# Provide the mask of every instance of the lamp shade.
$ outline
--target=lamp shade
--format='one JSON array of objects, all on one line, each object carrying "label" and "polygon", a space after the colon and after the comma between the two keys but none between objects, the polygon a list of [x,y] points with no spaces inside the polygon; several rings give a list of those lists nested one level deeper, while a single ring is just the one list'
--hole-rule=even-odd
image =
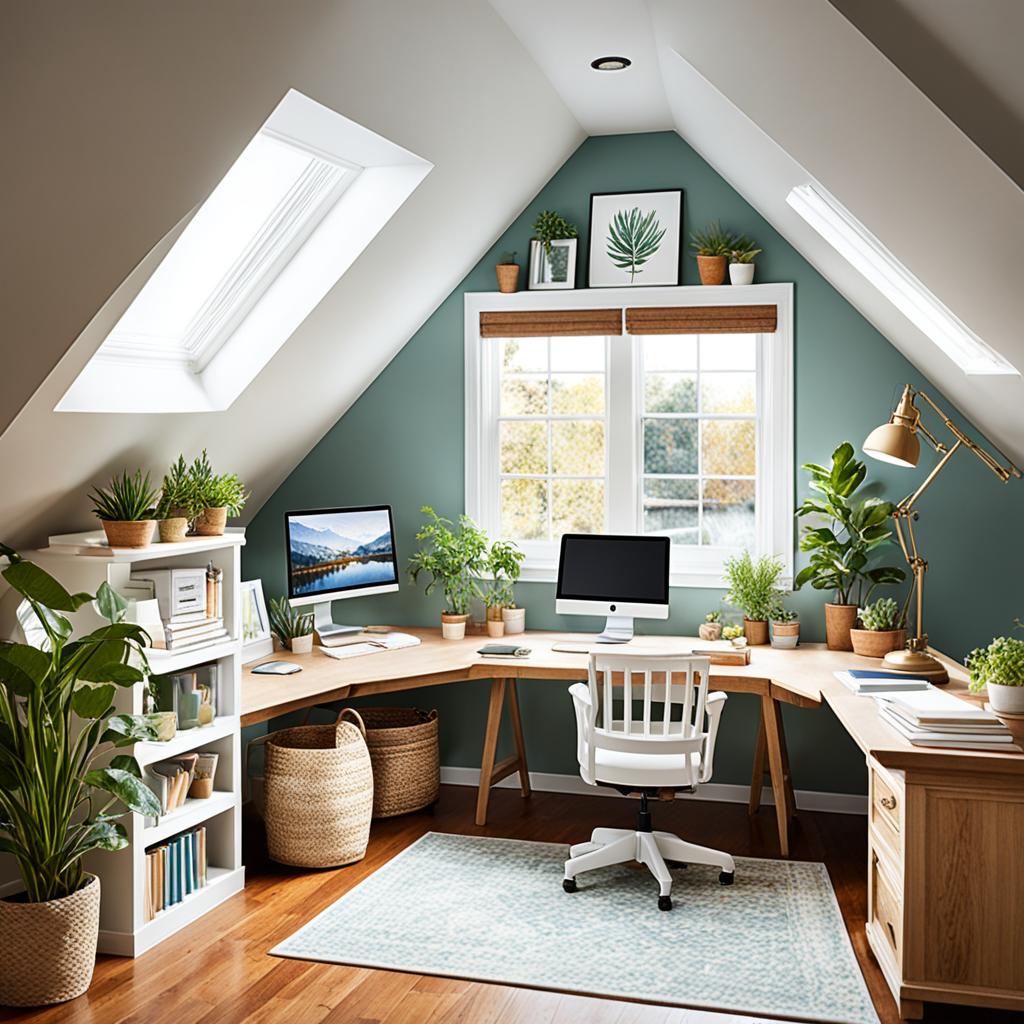
[{"label": "lamp shade", "polygon": [[911,468],[916,467],[920,453],[920,442],[912,428],[903,424],[890,422],[873,429],[862,445],[863,452],[874,458],[896,465]]}]

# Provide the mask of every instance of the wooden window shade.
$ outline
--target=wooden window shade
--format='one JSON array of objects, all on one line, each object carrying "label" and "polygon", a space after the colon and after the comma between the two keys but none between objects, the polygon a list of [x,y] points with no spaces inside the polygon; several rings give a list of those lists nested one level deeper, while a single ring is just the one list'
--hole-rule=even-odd
[{"label": "wooden window shade", "polygon": [[777,329],[777,307],[773,305],[744,305],[736,306],[644,307],[630,307],[625,310],[626,332],[631,335],[658,334],[723,333],[775,333]]},{"label": "wooden window shade", "polygon": [[487,338],[570,336],[602,336],[622,334],[622,310],[618,308],[605,309],[533,310],[499,312],[485,311],[480,312],[480,337]]}]

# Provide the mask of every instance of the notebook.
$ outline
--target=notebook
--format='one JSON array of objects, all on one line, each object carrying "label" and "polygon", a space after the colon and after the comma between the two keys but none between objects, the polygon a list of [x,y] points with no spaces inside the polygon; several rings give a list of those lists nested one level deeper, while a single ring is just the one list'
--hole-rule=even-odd
[{"label": "notebook", "polygon": [[415,635],[397,632],[392,632],[385,634],[374,634],[371,640],[351,642],[344,645],[329,648],[321,646],[319,649],[328,656],[340,660],[390,650],[395,650],[415,646],[421,643],[420,638]]},{"label": "notebook", "polygon": [[976,705],[971,704],[935,687],[918,692],[899,692],[882,695],[878,699],[892,705],[892,709],[902,717],[916,724],[924,725],[931,723],[941,725],[961,723],[999,723],[998,717]]},{"label": "notebook", "polygon": [[917,691],[929,689],[930,684],[926,678],[911,676],[901,673],[886,672],[878,670],[866,670],[852,669],[845,671],[835,671],[834,676],[854,693],[861,695],[907,691]]},{"label": "notebook", "polygon": [[895,713],[883,703],[880,709],[881,717],[915,746],[951,749],[976,750],[1009,753],[1018,753],[1022,749],[1015,744],[1009,731],[965,732],[941,729],[923,729],[912,725]]}]

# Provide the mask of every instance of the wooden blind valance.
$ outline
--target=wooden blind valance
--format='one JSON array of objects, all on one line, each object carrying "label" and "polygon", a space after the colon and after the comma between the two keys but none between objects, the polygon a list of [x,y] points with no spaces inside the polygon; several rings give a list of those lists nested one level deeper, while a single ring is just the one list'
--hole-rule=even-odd
[{"label": "wooden blind valance", "polygon": [[734,306],[642,307],[630,307],[625,310],[626,332],[631,335],[654,334],[723,333],[775,333],[777,329],[777,307],[773,305],[742,305]]},{"label": "wooden blind valance", "polygon": [[480,338],[489,338],[567,336],[601,336],[622,334],[622,310],[618,308],[600,309],[534,310],[507,311],[503,312],[485,311],[480,312]]}]

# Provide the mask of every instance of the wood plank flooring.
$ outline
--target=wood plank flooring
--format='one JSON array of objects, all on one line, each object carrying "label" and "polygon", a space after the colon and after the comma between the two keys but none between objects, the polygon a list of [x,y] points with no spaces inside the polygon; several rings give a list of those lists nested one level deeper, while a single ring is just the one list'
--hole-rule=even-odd
[{"label": "wood plank flooring", "polygon": [[[432,810],[374,824],[369,849],[364,861],[342,869],[310,872],[273,864],[266,858],[260,821],[246,820],[247,889],[190,928],[137,960],[101,957],[90,992],[69,1004],[37,1011],[0,1011],[0,1020],[52,1024],[233,1024],[237,1022],[304,1024],[718,1024],[753,1024],[761,1019],[639,1004],[432,977],[267,957],[266,952],[425,832],[431,830],[569,843],[583,839],[596,826],[632,827],[634,803],[621,798],[537,793],[525,801],[513,790],[494,790],[487,827],[474,825],[475,789],[443,786],[441,799]],[[794,829],[793,857],[825,862],[882,1024],[898,1024],[898,1013],[865,941],[866,821],[863,817],[800,812]],[[744,805],[681,801],[654,806],[656,826],[679,833],[694,841],[746,856],[774,856],[777,844],[771,807],[750,818]],[[925,1021],[955,1024],[1011,1024],[1014,1014],[964,1008],[928,1006]]]}]

